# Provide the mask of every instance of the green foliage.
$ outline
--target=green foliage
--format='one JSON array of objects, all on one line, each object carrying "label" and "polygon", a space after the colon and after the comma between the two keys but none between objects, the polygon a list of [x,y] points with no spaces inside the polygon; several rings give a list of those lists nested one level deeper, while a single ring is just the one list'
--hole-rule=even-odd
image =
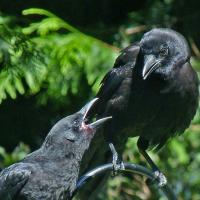
[{"label": "green foliage", "polygon": [[32,93],[38,92],[41,81],[43,76],[46,72],[43,62],[44,62],[40,52],[38,49],[35,49],[35,44],[29,40],[17,29],[12,30],[12,29],[8,27],[9,20],[7,20],[2,17],[0,19],[1,24],[0,25],[0,85],[0,102],[8,97],[8,94],[11,98],[16,99],[17,93],[21,94],[25,94],[25,83],[30,88],[26,91]]},{"label": "green foliage", "polygon": [[10,153],[6,152],[5,148],[4,148],[0,146],[0,168],[6,167],[18,161],[23,159],[30,151],[29,147],[23,143],[21,143],[12,151],[14,152]]},{"label": "green foliage", "polygon": [[80,33],[80,31],[72,26],[68,23],[55,15],[52,13],[46,10],[38,8],[32,8],[22,11],[23,16],[24,15],[38,15],[45,16],[45,18],[44,19],[40,21],[35,23],[31,23],[29,27],[23,29],[25,34],[29,34],[35,31],[40,35],[46,35],[51,31],[56,31],[62,28],[75,33],[75,32]]},{"label": "green foliage", "polygon": [[[31,17],[31,24],[20,26],[15,22],[13,26],[13,17],[0,16],[0,102],[9,98],[17,98],[18,94],[29,97],[35,95],[39,103],[44,105],[45,112],[49,113],[53,108],[47,105],[49,100],[60,108],[68,101],[69,108],[76,105],[71,96],[78,98],[83,96],[87,98],[94,95],[97,91],[101,80],[104,75],[112,65],[119,49],[91,36],[87,35],[67,22],[47,10],[35,8],[31,8],[23,11],[23,15],[27,18],[31,15],[37,15],[37,20],[33,22]],[[200,181],[199,175],[200,157],[200,137],[199,133],[200,129],[200,112],[198,112],[191,126],[184,135],[170,141],[162,151],[158,154],[150,153],[153,158],[167,176],[170,184],[172,184],[174,189],[181,199],[188,200],[192,199],[196,200],[200,199],[199,187]],[[118,32],[114,38],[113,43],[121,47],[125,47],[132,41],[136,41],[141,35],[145,31],[155,26],[174,27],[179,20],[173,11],[177,10],[176,5],[174,0],[149,0],[143,7],[143,9],[133,11],[129,13],[129,19],[121,24]],[[158,199],[158,195],[155,190],[150,191],[146,184],[143,177],[127,174],[124,176],[119,176],[109,180],[104,190],[99,195],[98,199],[118,200],[119,199]],[[3,147],[0,148],[0,167],[5,167],[23,158],[29,151],[26,145],[21,144],[11,153],[7,153]],[[147,165],[143,158],[138,152],[136,145],[136,139],[130,139],[127,144],[127,148],[124,154],[124,160],[144,165]],[[200,70],[200,62],[198,57],[193,57],[192,63],[196,70]],[[31,115],[30,121],[34,120]]]},{"label": "green foliage", "polygon": [[[43,9],[34,8],[32,9],[24,10],[22,13],[26,15],[33,14],[41,15],[45,18],[40,21],[33,23],[23,29],[23,33],[28,35],[36,32],[36,35],[32,39],[39,47],[45,51],[45,57],[48,61],[47,68],[47,72],[45,80],[46,87],[46,91],[42,98],[43,104],[49,97],[59,100],[67,96],[68,92],[72,93],[74,96],[78,93],[81,83],[83,74],[86,76],[87,82],[90,87],[92,87],[92,91],[96,92],[101,79],[106,70],[111,66],[113,62],[116,55],[111,46],[97,39],[87,35],[81,32],[69,24],[53,14]],[[56,32],[54,32],[62,29],[67,33],[59,34]],[[97,76],[98,73],[101,76]]]},{"label": "green foliage", "polygon": [[[37,14],[45,18],[40,21],[32,23],[27,27],[12,30],[3,22],[1,31],[0,32],[0,61],[2,65],[0,73],[0,102],[9,95],[11,98],[16,99],[17,93],[29,95],[38,93],[41,89],[44,91],[39,94],[40,103],[46,104],[46,103],[49,98],[64,102],[69,91],[75,96],[78,92],[81,84],[83,73],[86,77],[87,83],[92,89],[92,92],[96,92],[103,75],[112,64],[117,53],[117,50],[113,51],[113,47],[95,38],[84,34],[69,24],[53,14],[45,10],[35,8],[22,11],[24,15]],[[67,33],[58,34],[57,31],[63,29]],[[29,90],[26,90],[26,86],[28,86]]]}]

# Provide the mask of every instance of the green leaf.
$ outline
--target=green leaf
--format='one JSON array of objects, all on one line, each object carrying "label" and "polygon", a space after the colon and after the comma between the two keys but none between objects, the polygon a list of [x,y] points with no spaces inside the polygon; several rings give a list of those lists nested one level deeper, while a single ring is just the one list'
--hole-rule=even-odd
[{"label": "green leaf", "polygon": [[[52,13],[46,10],[38,8],[29,8],[31,9],[26,9],[22,11],[23,16],[24,15],[29,15],[31,14],[42,15],[47,17],[49,17],[36,24],[31,24],[30,27],[31,25],[33,30],[36,26],[41,28],[42,27],[44,28],[45,25],[48,30],[50,25],[51,27],[51,23],[48,22],[50,22],[54,23],[54,27],[58,28],[55,30],[61,29],[59,28],[64,28],[69,31],[72,32],[80,32],[80,31],[68,23],[63,20]],[[24,29],[24,33],[31,33],[31,29]],[[43,30],[44,32],[44,29]]]},{"label": "green leaf", "polygon": [[24,94],[25,92],[24,87],[21,80],[19,80],[21,79],[16,77],[14,83],[15,81],[15,86],[18,91],[20,94]]},{"label": "green leaf", "polygon": [[22,11],[22,14],[25,15],[33,15],[31,14],[43,15],[49,17],[54,17],[56,16],[52,13],[44,9],[38,8],[29,8],[31,9],[26,9]]},{"label": "green leaf", "polygon": [[7,82],[6,86],[5,84],[5,89],[8,94],[9,94],[11,98],[15,99],[17,95],[16,96],[16,91],[14,87],[12,86],[10,82]]}]

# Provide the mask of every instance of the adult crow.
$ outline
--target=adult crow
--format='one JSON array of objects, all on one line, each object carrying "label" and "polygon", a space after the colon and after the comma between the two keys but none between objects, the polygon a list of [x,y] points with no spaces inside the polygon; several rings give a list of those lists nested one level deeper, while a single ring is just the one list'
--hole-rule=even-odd
[{"label": "adult crow", "polygon": [[112,117],[106,117],[89,124],[84,123],[88,112],[97,99],[91,101],[78,112],[60,120],[50,131],[40,149],[30,154],[20,162],[12,165],[4,170],[0,173],[0,200],[7,200],[15,199],[24,200],[22,199],[31,200],[46,200],[50,199],[59,200],[69,199],[75,188],[79,172],[80,164],[83,155],[88,148],[93,137],[97,129]]},{"label": "adult crow", "polygon": [[[102,81],[100,90],[97,95],[99,100],[95,107],[95,112],[97,112],[99,117],[111,115],[113,118],[111,122],[105,126],[104,134],[110,143],[111,150],[115,152],[113,144],[119,143],[122,138],[139,136],[138,145],[139,150],[143,155],[151,166],[161,181],[161,186],[167,182],[146,152],[149,147],[160,149],[166,143],[168,139],[182,133],[189,125],[196,112],[198,104],[198,80],[197,75],[191,66],[190,61],[190,52],[187,41],[182,35],[170,29],[162,28],[155,28],[145,34],[139,42],[135,43],[124,49],[116,60],[114,66],[106,75]],[[114,162],[116,168],[117,157],[115,153]]]}]

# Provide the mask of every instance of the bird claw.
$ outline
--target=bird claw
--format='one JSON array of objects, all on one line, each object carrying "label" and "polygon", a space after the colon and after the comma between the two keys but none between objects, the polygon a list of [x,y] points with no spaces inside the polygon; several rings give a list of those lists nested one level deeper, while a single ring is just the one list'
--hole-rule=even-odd
[{"label": "bird claw", "polygon": [[120,159],[114,160],[114,158],[112,164],[113,162],[113,176],[116,176],[117,175],[119,171],[121,171],[125,169],[123,161],[119,160]]},{"label": "bird claw", "polygon": [[155,178],[157,181],[158,179],[158,186],[161,187],[165,186],[167,183],[167,179],[163,173],[157,170],[157,171],[154,172]]},{"label": "bird claw", "polygon": [[154,184],[157,183],[159,187],[164,187],[167,183],[167,179],[163,173],[158,170],[157,170],[153,172],[154,176],[154,178],[152,179],[148,178],[146,182],[149,186]]},{"label": "bird claw", "polygon": [[111,142],[109,145],[113,156],[112,165],[113,163],[113,176],[116,176],[117,175],[119,171],[121,171],[125,169],[123,161],[119,159],[117,151],[116,151],[114,146]]}]

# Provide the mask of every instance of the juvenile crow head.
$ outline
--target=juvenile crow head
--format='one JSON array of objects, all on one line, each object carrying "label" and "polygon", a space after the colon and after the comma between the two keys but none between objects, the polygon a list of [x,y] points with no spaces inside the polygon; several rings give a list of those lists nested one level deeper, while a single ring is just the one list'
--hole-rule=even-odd
[{"label": "juvenile crow head", "polygon": [[154,75],[169,76],[172,71],[177,70],[183,66],[186,62],[189,62],[190,56],[190,51],[187,42],[183,36],[175,31],[169,29],[163,28],[155,28],[145,34],[144,35],[140,42],[140,49],[143,61],[142,77],[144,80],[151,77],[151,75]]},{"label": "juvenile crow head", "polygon": [[47,149],[60,149],[69,151],[72,150],[74,154],[76,151],[82,152],[89,147],[90,142],[97,130],[99,128],[107,121],[112,118],[111,117],[107,117],[103,118],[91,123],[87,123],[87,115],[89,111],[98,99],[96,98],[95,98],[84,106],[81,110],[73,114],[62,119],[55,124],[46,138],[45,143],[44,141],[43,147]]}]

